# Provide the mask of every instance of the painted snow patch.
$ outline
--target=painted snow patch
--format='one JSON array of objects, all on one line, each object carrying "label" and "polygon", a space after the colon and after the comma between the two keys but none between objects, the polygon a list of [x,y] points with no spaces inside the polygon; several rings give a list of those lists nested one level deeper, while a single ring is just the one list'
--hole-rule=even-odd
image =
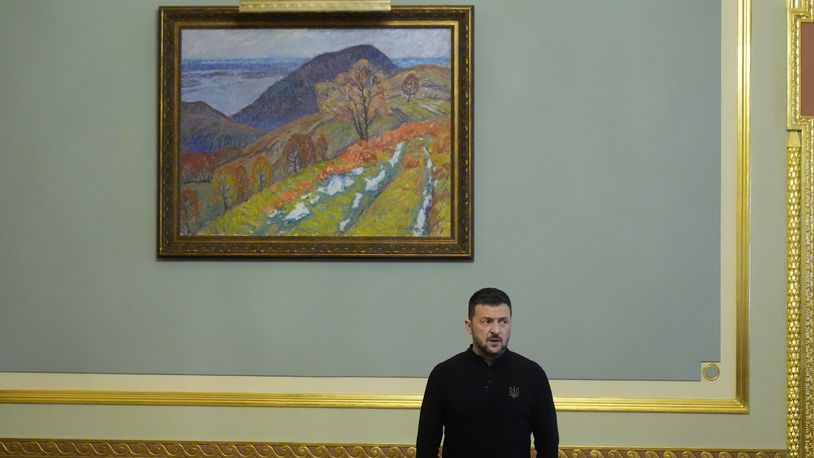
[{"label": "painted snow patch", "polygon": [[311,211],[302,203],[298,203],[293,210],[286,215],[285,219],[289,221],[297,221],[309,215]]},{"label": "painted snow patch", "polygon": [[361,193],[356,193],[355,196],[352,206],[352,209],[354,209],[358,208],[359,205],[363,196]]},{"label": "painted snow patch", "polygon": [[326,185],[318,188],[317,191],[323,194],[331,196],[344,191],[348,187],[352,185],[354,181],[353,178],[343,175],[337,174],[333,174]]},{"label": "painted snow patch", "polygon": [[386,177],[386,173],[383,168],[375,177],[371,178],[365,178],[366,184],[365,191],[373,191],[377,190],[383,181]]}]

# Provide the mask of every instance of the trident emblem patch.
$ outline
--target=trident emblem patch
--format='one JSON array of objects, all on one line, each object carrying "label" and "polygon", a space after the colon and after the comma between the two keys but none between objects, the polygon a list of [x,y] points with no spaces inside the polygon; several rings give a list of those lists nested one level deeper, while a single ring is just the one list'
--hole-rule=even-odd
[{"label": "trident emblem patch", "polygon": [[511,386],[510,388],[509,386],[509,396],[514,399],[518,398],[520,396],[520,392],[519,387],[515,386]]}]

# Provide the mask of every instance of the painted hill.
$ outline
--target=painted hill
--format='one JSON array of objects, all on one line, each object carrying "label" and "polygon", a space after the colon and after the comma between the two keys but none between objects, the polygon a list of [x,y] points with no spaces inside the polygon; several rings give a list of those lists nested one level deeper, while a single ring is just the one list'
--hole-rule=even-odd
[{"label": "painted hill", "polygon": [[232,119],[242,124],[252,126],[263,131],[268,131],[288,123],[298,118],[319,112],[315,88],[316,83],[333,80],[338,74],[347,70],[359,60],[365,59],[389,76],[400,69],[389,58],[372,45],[358,45],[335,52],[318,55],[284,78],[271,86],[252,103],[234,115]]},{"label": "painted hill", "polygon": [[226,147],[243,147],[255,141],[263,133],[255,128],[240,124],[232,120],[227,116],[204,102],[181,102],[181,124],[180,128],[182,152],[199,152],[214,153]]},{"label": "painted hill", "polygon": [[[411,121],[421,121],[449,115],[450,105],[450,72],[448,68],[434,65],[424,65],[394,73],[387,82],[392,89],[390,96],[391,114],[378,119],[371,128],[374,135],[396,128],[401,123]],[[349,122],[340,122],[330,115],[318,111],[313,114],[305,116],[258,137],[255,141],[244,148],[242,156],[251,156],[262,153],[268,155],[275,163],[281,154],[285,143],[293,133],[307,134],[315,138],[323,135],[328,143],[327,157],[332,158],[336,153],[357,141],[357,136]],[[407,103],[399,88],[403,80],[409,72],[416,74],[420,80],[421,88],[412,103]]]},{"label": "painted hill", "polygon": [[397,90],[401,88],[403,82],[407,75],[412,74],[417,75],[420,81],[419,91],[417,97],[421,98],[449,100],[451,95],[451,74],[449,68],[441,66],[428,64],[417,66],[403,70],[391,77],[390,82],[391,87]]}]

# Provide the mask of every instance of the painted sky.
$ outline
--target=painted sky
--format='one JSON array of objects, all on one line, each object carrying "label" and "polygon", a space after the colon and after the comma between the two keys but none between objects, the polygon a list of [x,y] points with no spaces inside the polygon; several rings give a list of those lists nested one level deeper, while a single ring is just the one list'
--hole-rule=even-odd
[{"label": "painted sky", "polygon": [[451,30],[442,28],[389,28],[385,29],[183,29],[182,34],[182,59],[282,58],[310,58],[325,52],[334,52],[354,45],[367,44],[375,46],[391,59],[415,57],[449,58],[451,50]]}]

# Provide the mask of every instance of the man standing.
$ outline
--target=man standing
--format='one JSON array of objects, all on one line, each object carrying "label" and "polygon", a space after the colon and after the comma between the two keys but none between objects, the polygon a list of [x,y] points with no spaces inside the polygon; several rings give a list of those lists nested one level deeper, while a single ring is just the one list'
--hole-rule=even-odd
[{"label": "man standing", "polygon": [[496,288],[483,288],[470,297],[468,318],[465,322],[466,331],[472,336],[472,345],[465,351],[437,365],[431,372],[427,382],[419,419],[416,458],[437,458],[443,434],[443,458],[528,458],[530,454],[530,434],[534,434],[534,443],[538,458],[557,458],[559,439],[555,409],[548,379],[542,368],[535,362],[507,349],[511,331],[512,308],[510,299],[506,293]]}]

